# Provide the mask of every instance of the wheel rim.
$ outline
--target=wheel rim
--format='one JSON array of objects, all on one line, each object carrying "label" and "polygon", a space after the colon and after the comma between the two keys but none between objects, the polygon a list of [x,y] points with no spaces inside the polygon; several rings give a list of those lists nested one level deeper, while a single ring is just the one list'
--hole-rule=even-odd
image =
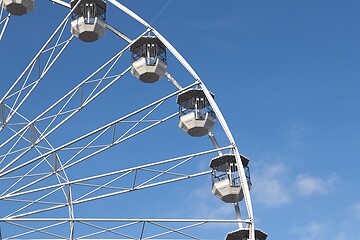
[{"label": "wheel rim", "polygon": [[[38,63],[43,74],[38,76],[43,80],[50,69],[73,39],[73,36],[66,37],[67,20],[71,14],[67,15],[49,40],[19,78],[20,90],[16,86],[4,96],[1,103],[2,119],[2,134],[4,138],[1,149],[1,182],[9,181],[1,191],[2,202],[12,202],[11,206],[2,216],[2,237],[22,237],[26,238],[43,237],[67,238],[108,237],[115,236],[129,238],[160,238],[166,236],[184,236],[190,239],[197,238],[186,231],[196,226],[208,223],[236,223],[242,227],[250,227],[252,236],[254,232],[252,206],[244,170],[240,160],[240,155],[230,131],[222,114],[215,101],[201,79],[187,62],[163,36],[137,15],[116,1],[109,0],[118,10],[123,11],[146,29],[133,40],[149,34],[158,37],[181,67],[185,69],[193,81],[183,83],[174,79],[170,74],[166,76],[169,80],[171,91],[163,90],[155,97],[149,97],[146,101],[136,96],[136,91],[130,88],[131,93],[121,100],[124,106],[130,99],[132,104],[139,107],[134,110],[125,109],[116,119],[100,127],[91,129],[77,137],[61,142],[56,141],[56,146],[51,145],[53,139],[59,138],[63,128],[84,109],[89,109],[93,101],[105,92],[109,92],[110,87],[120,79],[127,78],[137,81],[130,73],[130,67],[123,62],[130,59],[127,55],[130,44],[125,41],[125,46],[104,64],[52,105],[29,119],[21,115],[22,101],[14,99],[21,90],[28,100],[29,88],[38,84],[35,77],[34,84],[24,87],[24,82]],[[103,215],[95,216],[86,213],[87,209],[98,208],[98,200],[117,198],[125,193],[142,192],[137,190],[153,189],[158,186],[209,175],[212,169],[203,167],[201,171],[187,172],[189,163],[199,161],[203,163],[205,157],[208,161],[221,152],[235,154],[245,198],[243,205],[247,215],[246,220],[202,219],[177,219],[173,220],[148,218],[109,218],[109,211]],[[123,144],[127,147],[128,142],[132,142],[134,138],[145,136],[141,143],[129,144],[128,149],[134,149],[135,154],[129,154],[139,161],[144,156],[139,145],[158,138],[151,132],[159,127],[174,128],[186,137],[177,126],[178,117],[176,101],[176,96],[191,88],[202,89],[217,117],[217,125],[212,132],[227,140],[218,142],[219,146],[209,147],[204,142],[211,143],[208,139],[201,139],[200,147],[190,149],[189,145],[199,144],[188,136],[186,147],[178,146],[181,154],[174,153],[167,156],[160,155],[159,144],[164,144],[165,140],[152,142],[158,150],[152,150],[153,154],[159,154],[158,160],[145,161],[141,164],[124,166],[112,163],[112,168],[103,168],[102,164],[97,163],[103,154]],[[39,58],[46,54],[50,55],[45,65],[41,65]],[[152,94],[160,88],[164,88],[164,82],[157,88],[146,86]],[[163,232],[145,231],[149,226],[160,228]],[[23,197],[30,199],[28,203],[18,202]],[[86,166],[92,166],[87,173],[81,173]],[[72,102],[75,98],[80,104],[74,107]],[[119,180],[124,180],[125,187],[118,185]],[[12,226],[15,230],[9,233],[8,228],[4,226]],[[133,227],[134,233],[124,229]],[[166,134],[168,130],[159,130],[162,134]],[[68,233],[62,233],[65,225]],[[174,149],[177,144],[168,145]],[[22,123],[18,124],[18,119],[22,119]],[[154,169],[155,165],[162,168]],[[171,141],[176,142],[175,136]],[[15,127],[11,130],[12,123]]]}]

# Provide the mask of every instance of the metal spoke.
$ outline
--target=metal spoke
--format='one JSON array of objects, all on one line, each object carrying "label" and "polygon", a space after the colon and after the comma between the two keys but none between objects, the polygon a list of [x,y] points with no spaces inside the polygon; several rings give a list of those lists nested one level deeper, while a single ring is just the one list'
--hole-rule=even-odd
[{"label": "metal spoke", "polygon": [[196,223],[185,227],[174,229],[170,228],[158,223],[153,222],[149,222],[149,223],[154,225],[165,229],[170,231],[159,234],[147,237],[146,239],[154,239],[154,238],[166,235],[173,233],[177,233],[181,235],[185,236],[192,239],[200,239],[188,234],[182,232],[182,230],[188,229],[191,228],[205,224],[205,222]]},{"label": "metal spoke", "polygon": [[[27,218],[25,219],[0,219],[1,222],[13,225],[22,228],[27,231],[14,236],[9,237],[9,239],[17,238],[35,233],[42,233],[42,234],[58,238],[65,238],[62,236],[46,231],[52,228],[63,225],[66,223],[73,222],[77,224],[88,226],[92,229],[91,233],[77,237],[75,239],[86,239],[97,236],[101,238],[103,234],[111,234],[118,237],[123,237],[126,239],[140,239],[136,237],[120,232],[120,230],[125,230],[130,227],[137,226],[143,226],[140,231],[143,232],[141,239],[163,239],[164,236],[171,234],[176,234],[191,239],[202,239],[201,237],[197,237],[190,234],[185,233],[184,230],[196,228],[201,229],[202,226],[206,226],[210,224],[236,224],[240,222],[249,223],[249,220],[241,220],[209,219],[107,219],[75,218],[71,219],[57,218]],[[24,224],[33,222],[54,222],[54,223],[46,226],[37,228],[27,226]],[[146,232],[149,230],[159,230],[162,229],[159,233],[147,236]],[[101,225],[108,223],[119,224],[108,228]],[[180,227],[171,227],[174,223],[178,224],[181,223],[186,225]]]},{"label": "metal spoke", "polygon": [[[126,174],[137,171],[146,169],[146,168],[158,166],[180,161],[184,159],[193,159],[197,157],[213,153],[220,150],[230,149],[233,146],[229,146],[218,149],[215,149],[196,153],[192,154],[165,160],[161,161],[130,168],[120,170],[106,173],[88,177],[70,181],[66,183],[57,184],[30,190],[28,191],[20,192],[26,189],[37,183],[38,182],[33,182],[20,188],[13,192],[8,197],[14,197],[29,194],[40,191],[48,190],[54,188],[60,187],[61,186],[78,184],[86,182],[89,182],[93,180],[98,179],[114,176],[126,173]],[[45,176],[41,179],[36,181],[42,181],[56,173],[49,173],[49,175]],[[0,200],[6,199],[6,196],[1,196]],[[207,174],[210,172],[208,171],[203,174]]]},{"label": "metal spoke", "polygon": [[119,236],[125,237],[128,239],[137,239],[136,237],[128,236],[130,235],[120,233],[116,231],[114,230],[116,230],[128,227],[138,223],[139,222],[134,222],[111,228],[106,228],[87,222],[80,221],[78,222],[92,227],[96,229],[100,229],[101,231],[94,232],[94,233],[82,236],[76,239],[85,239],[94,236],[104,233],[110,233],[115,234]]},{"label": "metal spoke", "polygon": [[[203,239],[207,232],[200,230],[211,224],[231,224],[240,229],[247,227],[249,236],[247,240],[255,240],[254,218],[249,188],[250,181],[245,173],[241,156],[231,132],[212,94],[192,67],[167,39],[142,18],[117,0],[96,1],[92,4],[82,1],[49,0],[65,9],[65,17],[0,100],[0,199],[2,203],[0,221],[1,227],[7,226],[6,239],[40,238],[85,239],[90,238],[159,239],[170,238]],[[231,154],[231,169],[226,168],[225,175],[230,176],[235,171],[243,203],[234,203],[236,219],[190,219],[100,218],[82,218],[98,212],[87,210],[95,206],[99,212],[102,206],[96,204],[110,200],[128,201],[122,194],[133,193],[130,197],[144,196],[146,189],[162,190],[160,186],[195,183],[191,186],[195,190],[205,178],[216,177],[215,165],[206,166],[208,160],[214,161]],[[102,39],[104,44],[111,43],[115,48],[114,39],[122,45],[96,70],[92,69],[86,78],[76,82],[59,97],[47,105],[46,98],[34,109],[23,109],[39,100],[29,98],[42,90],[39,85],[50,73],[53,68],[75,37],[87,42],[93,39],[90,35],[85,37],[81,33],[90,23],[102,29],[90,30],[99,38],[103,36],[105,30],[114,34]],[[116,93],[108,99],[98,97],[115,89],[115,83],[122,83],[122,91],[129,91],[126,86],[135,86],[140,82],[129,82],[127,77],[132,75],[147,83],[164,78],[158,85],[146,84],[137,91]],[[187,104],[181,101],[199,101],[187,98],[195,91],[211,113],[211,121],[210,127],[200,127],[203,109],[198,109],[198,103]],[[130,22],[129,26],[140,26],[140,30],[118,26],[107,19],[108,5],[122,12],[118,17]],[[0,41],[3,37],[11,17],[16,22],[0,1]],[[204,138],[194,138],[183,144],[172,130],[176,124],[189,135]],[[109,109],[119,102],[126,102],[115,117],[107,116]],[[91,112],[88,106],[97,99],[106,108]],[[138,58],[153,57],[152,48],[161,48],[155,55],[156,62],[150,61],[143,63]],[[85,22],[81,31],[78,19],[82,17],[91,20],[90,12],[96,16],[94,22]],[[129,210],[121,206],[112,216],[127,214]],[[216,190],[216,180],[213,180],[212,191],[217,197],[227,202]],[[196,119],[189,119],[185,122],[183,116],[188,113],[196,113]],[[81,64],[78,70],[93,68],[91,63]],[[157,145],[166,150],[156,157]],[[136,207],[144,207],[151,201],[143,200]],[[84,50],[89,51],[97,50],[98,44]],[[77,124],[82,127],[67,134]],[[77,59],[83,59],[81,46]],[[194,124],[190,131],[185,123]],[[92,131],[88,129],[91,124],[96,124]],[[240,207],[246,210],[240,216]],[[77,48],[81,42],[72,43]],[[145,49],[137,50],[139,44]],[[140,56],[137,52],[148,52]],[[163,69],[155,68],[156,63]],[[96,57],[105,55],[94,53]],[[194,129],[199,133],[192,135]],[[65,76],[60,73],[56,78]],[[142,63],[137,69],[136,63]],[[76,218],[75,209],[79,211]],[[110,214],[104,211],[103,216]],[[68,30],[70,24],[71,36]],[[157,142],[151,142],[154,137]],[[105,117],[96,122],[101,116]],[[3,230],[0,237],[5,235]],[[164,144],[157,144],[162,140]]]},{"label": "metal spoke", "polygon": [[9,237],[9,239],[17,239],[20,237],[28,235],[32,233],[42,233],[48,236],[50,236],[55,237],[60,239],[64,239],[64,237],[60,235],[54,234],[50,232],[44,230],[52,228],[56,226],[62,225],[63,224],[67,222],[66,221],[62,222],[61,222],[50,225],[40,228],[34,228],[13,222],[6,222],[9,224],[26,229],[31,230],[20,234]]},{"label": "metal spoke", "polygon": [[[10,12],[5,18],[2,18],[3,12],[3,8],[1,8],[0,19],[0,29],[1,27],[0,36],[0,42],[1,40],[2,39],[6,29],[11,16]],[[1,2],[0,5],[1,7]]]},{"label": "metal spoke", "polygon": [[[72,9],[62,21],[54,32],[43,46],[35,56],[19,77],[13,84],[0,101],[0,104],[2,104],[6,101],[11,101],[10,97],[15,96],[15,99],[11,105],[12,105],[10,113],[6,117],[5,122],[2,122],[2,125],[0,125],[0,132],[4,127],[11,119],[25,101],[30,95],[35,88],[40,82],[62,53],[68,45],[73,37],[73,36],[70,37],[66,44],[63,45],[55,56],[53,57],[54,52],[55,54],[55,48],[52,50],[50,55],[45,66],[42,70],[42,72],[34,81],[27,85],[27,82],[32,74],[34,68],[36,64],[40,64],[39,60],[41,56],[48,47],[55,37],[58,35],[55,45],[58,45],[61,38],[63,34],[64,28],[69,18],[73,11]],[[24,90],[26,90],[29,86],[29,88],[22,98],[20,98]],[[19,90],[15,89],[20,86],[21,86]],[[11,95],[15,93],[13,92],[18,92],[14,95]],[[80,3],[78,1],[77,5]]]},{"label": "metal spoke", "polygon": [[[40,159],[46,157],[63,149],[79,142],[87,138],[94,136],[96,138],[103,134],[114,126],[118,124],[123,120],[126,120],[131,117],[155,106],[169,98],[176,96],[180,92],[186,90],[197,84],[198,83],[194,83],[181,90],[172,93],[167,96],[156,101],[129,114],[114,121],[78,138],[52,150],[40,156],[34,158],[16,166],[12,168],[9,168],[20,158],[18,157],[11,161],[5,166],[0,170],[0,177],[2,177],[21,168],[39,160]],[[72,162],[71,166],[78,163],[111,147],[129,139],[155,126],[178,115],[175,113],[158,121],[136,132],[125,137],[125,136],[116,140],[115,142],[111,142],[105,147],[89,155],[82,159]],[[69,161],[63,164],[68,166]]]}]

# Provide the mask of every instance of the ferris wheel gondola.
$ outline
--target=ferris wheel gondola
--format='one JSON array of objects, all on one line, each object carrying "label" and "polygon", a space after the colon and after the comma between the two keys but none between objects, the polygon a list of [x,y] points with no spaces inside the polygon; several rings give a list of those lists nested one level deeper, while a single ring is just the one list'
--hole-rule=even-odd
[{"label": "ferris wheel gondola", "polygon": [[[175,234],[191,239],[200,239],[187,230],[207,224],[235,223],[239,229],[222,235],[227,239],[265,240],[268,235],[255,228],[250,192],[249,160],[240,154],[227,124],[215,100],[215,95],[209,91],[202,80],[177,50],[157,31],[144,20],[116,0],[73,0],[69,3],[59,0],[51,0],[69,10],[66,16],[30,63],[0,100],[0,136],[4,136],[0,146],[0,199],[2,212],[0,218],[4,238],[39,238],[46,237],[81,239],[92,237],[111,238],[115,236],[130,239],[156,239]],[[92,203],[136,192],[142,192],[159,186],[178,183],[186,185],[188,180],[211,175],[213,180],[209,191],[226,203],[234,204],[236,219],[191,219],[115,218],[90,217],[86,214],[91,212]],[[85,42],[106,41],[105,30],[110,30],[122,39],[123,48],[78,84],[49,106],[30,118],[20,113],[23,106],[75,37]],[[166,78],[172,83],[164,93],[154,94],[154,100],[134,96],[134,100],[141,100],[141,107],[123,102],[130,108],[128,112],[101,126],[66,141],[53,143],[53,137],[76,116],[82,112],[100,96],[105,94],[119,80],[129,76],[140,79],[140,83],[162,82]],[[179,148],[179,155],[127,167],[113,162],[112,167],[98,162],[89,173],[81,171],[93,158],[133,140],[139,140],[145,133],[165,127],[162,133],[175,129],[188,133],[181,135],[190,141],[206,141],[202,136],[208,136],[212,144],[211,149],[202,150],[194,144],[189,154],[185,148]],[[108,23],[106,16],[109,3],[144,27],[140,34],[132,39]],[[169,73],[172,69],[169,58],[176,61],[194,80],[190,83],[177,80]],[[199,172],[193,165],[196,159],[211,159],[210,168]],[[15,2],[25,7],[25,14],[34,8],[34,0]],[[219,131],[226,137],[225,144],[219,144],[215,136]],[[240,201],[245,209],[246,218],[240,217]],[[12,11],[5,0],[2,6],[8,12]],[[132,226],[141,226],[138,230],[125,231]],[[46,64],[40,64],[40,58],[46,58]],[[150,230],[151,226],[162,231]],[[115,67],[123,68],[115,73]],[[155,84],[143,84],[150,88]],[[109,207],[109,213],[116,210]],[[65,30],[70,24],[70,32]],[[12,226],[16,231],[9,230]]]}]

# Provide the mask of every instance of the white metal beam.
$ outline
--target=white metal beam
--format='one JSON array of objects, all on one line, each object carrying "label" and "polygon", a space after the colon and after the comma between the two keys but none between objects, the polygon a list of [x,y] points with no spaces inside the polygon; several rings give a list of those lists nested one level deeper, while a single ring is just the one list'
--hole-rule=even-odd
[{"label": "white metal beam", "polygon": [[[54,63],[64,50],[66,48],[67,44],[62,47],[62,48],[50,63],[50,58],[49,58],[47,66],[43,71],[40,77],[33,83],[31,88],[21,100],[19,99],[20,95],[24,88],[28,78],[30,75],[35,65],[39,58],[43,53],[56,36],[58,34],[60,34],[55,44],[58,44],[61,36],[64,30],[64,27],[73,11],[72,9],[65,17],[53,33],[41,48],[32,60],[18,78],[9,89],[1,99],[0,104],[4,103],[9,97],[18,85],[24,80],[24,82],[18,95],[15,101],[12,105],[13,111],[9,113],[6,119],[6,122],[0,126],[0,131],[3,129],[7,122],[9,122],[14,114],[21,106],[24,102],[29,96]],[[72,38],[72,36],[69,40],[69,43]],[[16,106],[17,100],[19,102]],[[81,2],[79,1],[77,5]],[[24,79],[25,76],[25,81]]]},{"label": "white metal beam", "polygon": [[165,218],[161,219],[143,218],[135,218],[131,219],[121,218],[75,218],[24,218],[21,219],[17,218],[0,218],[0,222],[43,222],[47,221],[52,222],[63,222],[67,221],[84,222],[160,222],[167,223],[165,222],[172,223],[192,223],[196,222],[213,223],[239,223],[237,222],[249,223],[249,220],[244,220],[222,219],[169,219]]},{"label": "white metal beam", "polygon": [[[30,190],[22,191],[30,187],[39,181],[35,181],[23,186],[23,187],[17,189],[10,194],[1,196],[0,201],[11,197],[16,197],[33,193],[47,190],[60,187],[62,186],[78,184],[90,181],[97,179],[109,177],[118,175],[123,174],[128,172],[132,172],[146,169],[161,165],[167,164],[180,161],[185,159],[194,158],[205,155],[210,154],[222,150],[231,149],[233,146],[228,146],[217,149],[214,149],[206,151],[191,154],[173,158],[151,163],[138,166],[130,168],[124,169],[88,177],[74,180],[72,180],[66,183],[56,184]],[[41,177],[41,181],[54,174],[56,173],[50,173],[42,178]],[[59,169],[58,171],[63,171],[63,169]]]}]

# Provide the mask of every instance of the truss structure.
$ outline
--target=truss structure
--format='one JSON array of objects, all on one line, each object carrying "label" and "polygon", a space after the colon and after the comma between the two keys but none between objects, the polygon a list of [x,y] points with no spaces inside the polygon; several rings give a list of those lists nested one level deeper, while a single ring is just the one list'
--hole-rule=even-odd
[{"label": "truss structure", "polygon": [[[254,240],[254,219],[249,189],[239,152],[230,130],[218,106],[202,80],[188,63],[164,37],[144,20],[116,0],[106,1],[143,27],[135,37],[129,37],[108,22],[107,29],[119,37],[122,47],[98,68],[55,101],[34,115],[29,117],[22,113],[26,102],[32,98],[41,82],[46,80],[47,75],[74,39],[67,29],[72,11],[69,3],[58,0],[51,1],[70,10],[49,38],[0,100],[0,238],[11,239],[47,239],[51,238],[68,239],[110,238],[123,239],[198,239],[213,238],[205,234],[212,228],[249,228],[249,239]],[[135,199],[144,198],[141,202],[156,201],[156,199],[146,199],[146,192],[153,189],[163,189],[163,184],[176,189],[177,184],[191,188],[191,181],[198,178],[205,182],[209,182],[211,169],[198,167],[200,163],[207,162],[213,157],[225,153],[233,153],[236,157],[244,198],[243,204],[235,204],[234,219],[208,218],[118,218],[111,215],[116,213],[115,205],[107,206],[108,213],[92,216],[88,212],[109,201],[121,202],[121,197],[135,195]],[[85,126],[75,126],[73,119],[92,109],[97,100],[111,91],[114,86],[130,75],[129,47],[144,35],[155,35],[166,47],[173,57],[192,79],[190,82],[175,80],[175,74],[165,73],[169,83],[161,93],[155,93],[148,99],[137,96],[135,89],[127,90],[132,92],[133,98],[128,98],[119,103],[110,103],[125,109],[118,112],[116,117],[92,130],[82,131],[80,135],[70,138],[77,128],[85,129]],[[175,151],[173,156],[161,157],[143,153],[139,145],[151,141],[154,146],[153,153],[161,153],[161,134],[172,134],[167,128],[176,128],[176,122],[179,116],[176,103],[176,96],[191,88],[202,89],[217,117],[217,129],[209,133],[210,145],[201,144],[197,147],[193,138],[191,146],[177,146],[179,151]],[[1,8],[0,17],[0,41],[11,17]],[[128,152],[118,156],[110,153],[119,148]],[[240,216],[240,206],[245,209],[245,217]],[[146,139],[137,143],[140,138]],[[178,203],[174,200],[175,209]],[[227,236],[225,230],[222,235]]]},{"label": "truss structure", "polygon": [[[5,32],[7,26],[10,19],[11,15],[10,13],[6,14],[3,12],[5,12],[3,8],[1,8],[0,11],[0,40],[1,40]],[[0,7],[1,5],[3,0],[0,0]]]}]

